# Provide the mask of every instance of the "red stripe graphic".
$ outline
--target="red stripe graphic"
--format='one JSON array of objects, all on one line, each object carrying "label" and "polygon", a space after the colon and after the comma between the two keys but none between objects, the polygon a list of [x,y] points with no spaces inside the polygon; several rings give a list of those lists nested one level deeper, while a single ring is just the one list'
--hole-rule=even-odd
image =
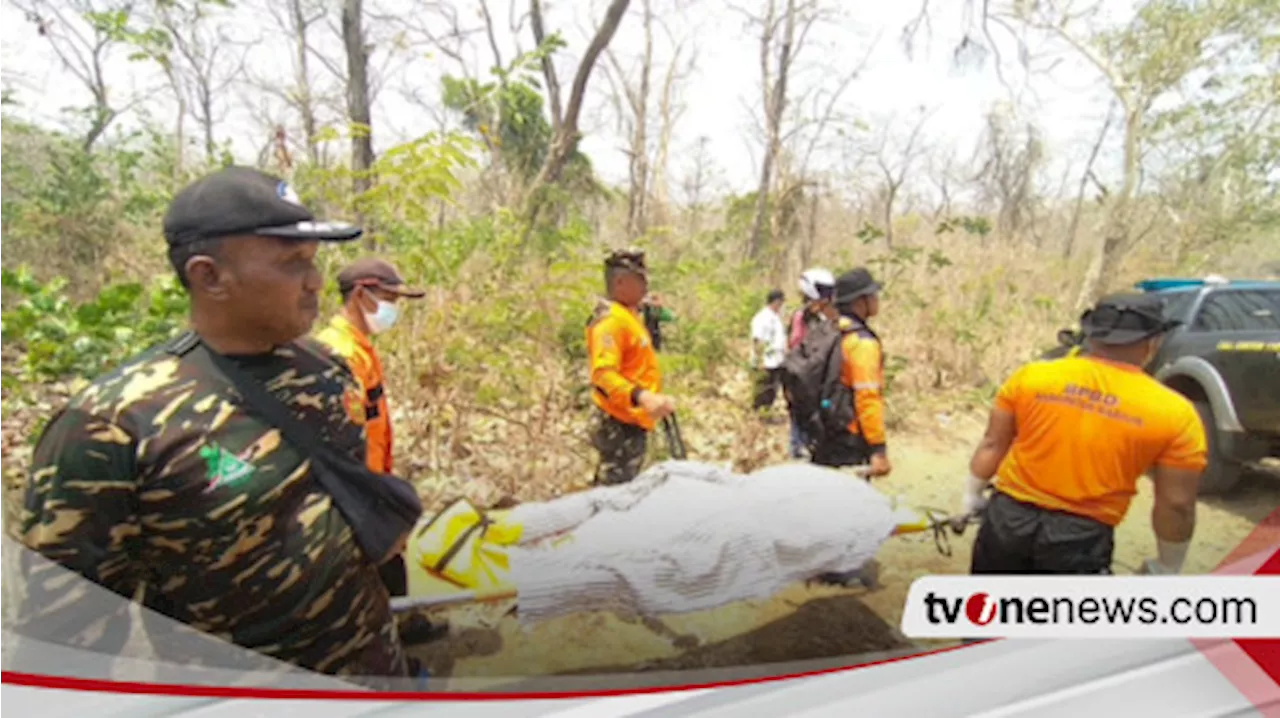
[{"label": "red stripe graphic", "polygon": [[[1280,718],[1280,639],[1244,639],[1232,641],[1215,641],[1195,640],[1191,641],[1210,661],[1264,716]],[[1280,507],[1264,518],[1236,549],[1229,554],[1213,573],[1226,575],[1280,575]]]},{"label": "red stripe graphic", "polygon": [[538,692],[516,693],[476,692],[430,692],[264,688],[145,683],[43,675],[12,671],[0,672],[0,682],[31,687],[97,692],[192,697],[273,699],[284,700],[425,701],[492,701],[590,698],[676,692],[756,684],[836,673],[892,663],[956,650],[967,646],[959,645],[861,664],[798,673],[713,683],[575,692]]}]

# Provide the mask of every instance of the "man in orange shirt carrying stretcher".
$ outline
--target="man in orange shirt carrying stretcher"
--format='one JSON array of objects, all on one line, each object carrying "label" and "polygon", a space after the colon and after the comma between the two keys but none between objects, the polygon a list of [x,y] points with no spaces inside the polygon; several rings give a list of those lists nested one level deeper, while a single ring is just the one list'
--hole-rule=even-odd
[{"label": "man in orange shirt carrying stretcher", "polygon": [[[1000,389],[985,435],[973,456],[962,502],[962,514],[982,513],[982,524],[973,548],[972,574],[1109,574],[1114,546],[1114,528],[1125,517],[1139,477],[1149,471],[1155,488],[1152,521],[1159,557],[1144,563],[1146,573],[1179,573],[1193,533],[1199,478],[1206,464],[1206,433],[1191,401],[1143,372],[1165,333],[1175,325],[1163,318],[1159,299],[1144,295],[1116,295],[1103,299],[1080,319],[1088,345],[1088,355],[1029,363],[1014,373]],[[988,504],[982,492],[994,475],[996,491]]]},{"label": "man in orange shirt carrying stretcher", "polygon": [[609,300],[600,303],[588,324],[586,334],[593,402],[598,408],[592,440],[601,457],[594,478],[595,484],[619,484],[629,482],[641,471],[646,451],[647,436],[663,418],[675,411],[674,399],[660,393],[661,377],[653,341],[640,315],[640,305],[647,292],[648,286],[644,253],[634,249],[611,252],[605,260],[605,281]]}]

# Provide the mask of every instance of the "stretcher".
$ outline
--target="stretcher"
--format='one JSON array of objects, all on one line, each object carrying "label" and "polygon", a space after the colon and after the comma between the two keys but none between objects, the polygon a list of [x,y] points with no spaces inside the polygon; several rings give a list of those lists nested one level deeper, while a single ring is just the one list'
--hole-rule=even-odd
[{"label": "stretcher", "polygon": [[[510,567],[504,547],[518,544],[522,528],[506,522],[512,510],[483,511],[460,499],[421,523],[410,539],[406,555],[409,595],[391,599],[394,613],[422,612],[479,604],[501,603],[518,599],[520,594],[510,577]],[[898,522],[889,538],[931,534],[938,552],[946,556],[951,556],[949,536],[962,534],[969,523],[976,523],[977,518],[953,516],[936,509],[921,507],[908,510],[909,519]],[[553,551],[558,541],[572,541],[572,536],[551,539],[550,547]]]}]

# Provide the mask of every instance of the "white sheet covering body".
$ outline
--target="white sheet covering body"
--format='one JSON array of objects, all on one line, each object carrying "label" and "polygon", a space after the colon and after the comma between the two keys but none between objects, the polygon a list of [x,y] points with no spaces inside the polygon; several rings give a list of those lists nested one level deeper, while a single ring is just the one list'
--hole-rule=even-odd
[{"label": "white sheet covering body", "polygon": [[[784,464],[745,476],[703,463],[670,461],[649,468],[628,485],[595,488],[549,502],[516,507],[511,518],[525,528],[519,546],[510,547],[511,577],[518,590],[518,616],[526,623],[581,611],[606,610],[652,616],[702,610],[738,601],[768,598],[787,586],[826,572],[855,571],[874,555],[904,515],[895,511],[891,501],[859,477],[808,464]],[[559,536],[553,549],[545,539]]]}]

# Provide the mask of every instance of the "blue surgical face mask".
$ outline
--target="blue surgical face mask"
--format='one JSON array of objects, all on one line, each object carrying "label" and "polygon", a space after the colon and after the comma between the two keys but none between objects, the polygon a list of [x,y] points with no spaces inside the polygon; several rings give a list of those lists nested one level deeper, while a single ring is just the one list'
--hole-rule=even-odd
[{"label": "blue surgical face mask", "polygon": [[376,334],[383,332],[392,328],[398,319],[400,313],[399,308],[395,303],[377,300],[377,307],[373,313],[364,312],[365,321],[371,333]]}]

